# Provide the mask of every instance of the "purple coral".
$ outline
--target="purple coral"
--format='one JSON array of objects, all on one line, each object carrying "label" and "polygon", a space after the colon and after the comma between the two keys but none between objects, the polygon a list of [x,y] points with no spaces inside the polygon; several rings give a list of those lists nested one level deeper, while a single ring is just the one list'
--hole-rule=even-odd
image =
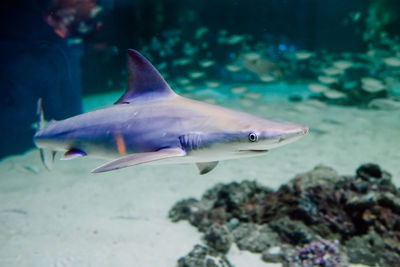
[{"label": "purple coral", "polygon": [[327,240],[319,239],[305,245],[297,250],[292,251],[292,253],[287,253],[286,258],[286,266],[295,267],[299,266],[306,267],[320,266],[327,267],[336,267],[347,266],[347,259],[344,253],[341,252],[339,248],[339,242],[336,240],[332,242]]}]

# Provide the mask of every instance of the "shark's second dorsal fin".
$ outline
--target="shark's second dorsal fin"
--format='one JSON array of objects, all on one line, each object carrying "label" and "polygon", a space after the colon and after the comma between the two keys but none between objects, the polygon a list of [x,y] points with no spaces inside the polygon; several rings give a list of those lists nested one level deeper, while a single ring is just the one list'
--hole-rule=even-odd
[{"label": "shark's second dorsal fin", "polygon": [[128,53],[128,63],[129,81],[129,85],[127,90],[115,104],[127,104],[131,103],[133,99],[140,97],[150,98],[165,97],[170,96],[175,94],[161,75],[149,61],[137,51],[129,48]]}]

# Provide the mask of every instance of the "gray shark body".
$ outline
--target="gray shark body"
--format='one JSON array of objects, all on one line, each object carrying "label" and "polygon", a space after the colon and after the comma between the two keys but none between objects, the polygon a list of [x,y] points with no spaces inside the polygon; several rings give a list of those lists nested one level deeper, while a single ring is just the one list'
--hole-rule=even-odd
[{"label": "gray shark body", "polygon": [[129,75],[129,86],[126,92],[113,106],[97,110],[60,121],[53,121],[38,131],[34,138],[38,148],[46,148],[56,151],[65,151],[64,160],[85,155],[111,159],[113,160],[93,170],[93,172],[103,172],[143,163],[163,164],[192,162],[197,164],[201,174],[211,171],[220,160],[230,159],[260,155],[275,147],[294,141],[307,133],[308,128],[300,124],[263,119],[249,114],[205,103],[182,97],[174,93],[155,68],[142,56],[137,51],[128,50]]}]

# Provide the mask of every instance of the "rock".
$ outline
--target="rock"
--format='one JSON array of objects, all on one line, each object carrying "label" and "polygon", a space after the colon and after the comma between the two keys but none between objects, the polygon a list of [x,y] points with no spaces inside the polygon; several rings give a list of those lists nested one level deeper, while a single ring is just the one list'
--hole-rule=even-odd
[{"label": "rock", "polygon": [[370,93],[376,93],[386,90],[388,90],[382,81],[375,78],[369,77],[363,77],[365,78],[361,78],[361,88],[367,92]]},{"label": "rock", "polygon": [[339,82],[339,79],[335,77],[327,76],[318,76],[318,79],[320,82],[329,86],[330,85],[335,84]]},{"label": "rock", "polygon": [[243,57],[247,60],[257,60],[261,58],[261,57],[260,53],[254,52],[255,51],[251,52],[250,52],[243,54]]},{"label": "rock", "polygon": [[306,60],[311,58],[315,56],[315,53],[307,51],[298,51],[294,53],[295,58],[298,60]]},{"label": "rock", "polygon": [[174,205],[174,206],[169,212],[169,218],[174,222],[176,222],[182,220],[188,220],[190,216],[195,210],[195,208],[194,208],[199,201],[192,198],[180,201]]},{"label": "rock", "polygon": [[[201,231],[205,232],[204,239],[213,251],[226,252],[234,241],[240,249],[262,254],[265,261],[280,261],[289,266],[347,266],[333,264],[336,259],[337,264],[345,262],[343,253],[338,248],[339,244],[330,240],[339,240],[349,255],[355,252],[350,261],[358,263],[378,264],[382,266],[393,266],[400,257],[400,192],[391,181],[391,175],[375,164],[369,163],[359,166],[354,176],[341,176],[332,168],[322,165],[316,166],[313,170],[296,175],[292,180],[275,191],[262,186],[254,181],[244,181],[240,183],[218,184],[206,192],[200,201],[192,199],[178,202],[170,212],[172,220],[187,219]],[[281,248],[282,253],[274,252],[273,248]],[[364,254],[368,254],[367,260],[360,260]],[[382,241],[386,250],[383,253]],[[376,245],[377,253],[373,252]]]},{"label": "rock", "polygon": [[335,76],[343,74],[344,71],[345,70],[334,67],[328,67],[330,68],[326,68],[322,69],[322,71],[325,75],[330,76]]},{"label": "rock", "polygon": [[270,227],[277,233],[278,233],[280,237],[284,242],[289,244],[296,245],[308,243],[315,238],[316,235],[311,228],[307,227],[306,225],[301,222],[293,220],[288,217],[284,217],[279,219],[275,220],[270,223]]},{"label": "rock", "polygon": [[237,218],[233,218],[229,221],[228,225],[230,229],[232,229],[236,228],[239,224],[240,223],[238,219]]},{"label": "rock", "polygon": [[313,186],[332,186],[342,178],[339,175],[333,168],[320,164],[313,168],[313,170],[303,173],[296,175],[294,179],[288,183],[294,186],[303,191],[307,188]]},{"label": "rock", "polygon": [[262,226],[251,223],[242,223],[236,228],[232,231],[233,236],[238,247],[242,250],[248,250],[252,252],[256,252],[260,253],[265,250],[271,247],[276,246],[280,244],[280,240],[279,235],[272,230],[268,225],[262,225]]},{"label": "rock", "polygon": [[209,227],[204,236],[204,239],[209,247],[211,247],[219,252],[226,254],[229,250],[233,242],[234,237],[233,236],[229,229],[226,225],[214,224]]},{"label": "rock", "polygon": [[[382,178],[383,174],[381,169],[380,169],[379,165],[371,163],[367,163],[360,166],[356,171],[357,177],[368,181],[371,179],[378,179]],[[384,174],[387,175],[389,174]]]},{"label": "rock", "polygon": [[372,193],[368,193],[370,194],[362,195],[358,195],[354,196],[348,200],[345,207],[350,210],[361,211],[359,210],[364,210],[376,204],[377,202],[376,194]]},{"label": "rock", "polygon": [[368,55],[347,53],[335,54],[325,52],[321,52],[316,58],[309,60],[308,64],[297,64],[296,68],[302,72],[304,76],[312,77],[319,83],[313,83],[308,87],[312,91],[320,95],[311,94],[309,98],[321,100],[331,104],[348,105],[352,105],[364,107],[379,108],[392,110],[400,108],[394,100],[370,102],[375,99],[387,99],[396,87],[399,74],[400,60],[398,52],[393,53],[387,45],[387,49],[377,49],[382,51],[376,52],[374,48]]},{"label": "rock", "polygon": [[201,231],[205,231],[215,222],[222,224],[226,223],[233,218],[240,220],[244,220],[251,215],[246,212],[246,208],[244,204],[253,199],[272,191],[271,189],[264,187],[253,181],[245,181],[241,183],[233,183],[226,185],[218,184],[209,190],[207,190],[200,201],[189,199],[178,202],[169,212],[169,217],[174,221],[187,220]]},{"label": "rock", "polygon": [[260,80],[264,82],[272,82],[276,80],[276,77],[272,76],[273,75],[268,75],[264,74],[264,75],[259,76]]},{"label": "rock", "polygon": [[231,65],[228,65],[225,67],[229,70],[227,71],[234,72],[238,72],[242,70],[242,66],[234,64],[229,64]]},{"label": "rock", "polygon": [[395,101],[391,99],[381,98],[378,98],[371,100],[368,105],[368,107],[376,109],[389,110],[399,110],[400,108],[400,101]]},{"label": "rock", "polygon": [[333,62],[333,66],[338,69],[343,70],[345,70],[353,66],[354,64],[353,62],[344,60],[340,60]]},{"label": "rock", "polygon": [[246,202],[254,196],[254,195],[272,192],[272,190],[266,187],[261,185],[255,181],[244,181],[240,183],[234,182],[226,185],[218,184],[211,189],[206,191],[206,193],[202,196],[202,200],[214,200],[216,206],[227,205],[229,209],[237,206],[242,203]]},{"label": "rock", "polygon": [[208,247],[201,245],[195,245],[194,249],[186,256],[179,259],[177,266],[180,267],[234,267],[228,260],[225,255],[214,250]]},{"label": "rock", "polygon": [[352,237],[347,241],[345,241],[344,245],[350,262],[359,263],[376,266],[397,266],[400,261],[400,255],[392,252],[386,247],[385,241],[380,235],[373,231],[372,231],[364,235]]},{"label": "rock", "polygon": [[[390,218],[392,222],[393,223],[387,223],[388,226],[392,226],[391,228],[398,230],[400,230],[400,195],[388,192],[386,192],[381,194],[381,196],[377,199],[378,204],[389,208],[393,210],[397,215],[384,214],[380,217],[384,219],[387,222],[386,216],[390,215],[392,217],[396,217],[394,218]],[[387,213],[392,213],[391,211],[387,211]]]},{"label": "rock", "polygon": [[249,212],[250,204],[247,204],[254,199],[258,199],[271,192],[272,190],[259,184],[254,181],[244,181],[241,183],[232,183],[225,185],[219,184],[206,192],[202,198],[202,202],[206,202],[209,201],[213,203],[213,212],[210,214],[215,218],[220,218],[220,221],[228,222],[232,218],[236,218],[240,221],[247,220],[249,216],[255,216],[255,214]]},{"label": "rock", "polygon": [[337,90],[326,90],[328,91],[324,91],[323,94],[326,98],[333,100],[346,98],[347,96],[346,94]]},{"label": "rock", "polygon": [[398,57],[387,57],[389,58],[384,58],[384,62],[387,66],[396,68],[400,67],[400,58]]},{"label": "rock", "polygon": [[[217,210],[213,213],[213,216],[209,216],[208,212],[212,207],[213,204],[212,201],[200,201],[193,199],[189,199],[180,201],[173,206],[169,213],[169,217],[172,221],[176,222],[180,220],[187,220],[193,225],[197,227],[202,231],[204,231],[214,222],[212,221],[217,221],[217,217],[224,217],[218,213]],[[223,218],[220,219],[223,220]]]},{"label": "rock", "polygon": [[272,247],[263,251],[262,255],[262,259],[266,262],[270,262],[275,263],[281,262],[285,259],[283,251],[280,246],[276,246]]}]

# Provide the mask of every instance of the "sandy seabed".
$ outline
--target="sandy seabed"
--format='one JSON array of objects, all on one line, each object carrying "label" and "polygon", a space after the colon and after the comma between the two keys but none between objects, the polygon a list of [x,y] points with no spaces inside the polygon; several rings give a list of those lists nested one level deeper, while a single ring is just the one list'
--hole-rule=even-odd
[{"label": "sandy seabed", "polygon": [[[190,197],[198,198],[214,184],[251,179],[275,188],[293,178],[295,174],[307,171],[320,163],[333,167],[341,174],[352,174],[360,164],[368,162],[378,163],[384,169],[392,173],[396,185],[400,187],[400,111],[381,111],[332,106],[316,101],[304,101],[300,103],[283,102],[263,104],[263,100],[254,101],[237,99],[226,104],[233,108],[242,109],[261,116],[303,123],[310,127],[310,134],[296,142],[269,152],[266,156],[221,162],[213,172],[200,177],[194,165],[137,166],[103,174],[91,174],[89,171],[105,161],[88,158],[65,161],[56,161],[51,172],[42,167],[37,149],[22,155],[9,157],[0,162],[0,266],[52,266],[56,267],[67,266],[120,266],[175,266],[178,258],[187,254],[201,239],[201,233],[186,222],[172,223],[167,217],[169,209],[179,200]],[[235,246],[227,256],[236,267],[255,266],[270,266],[260,260],[260,255],[238,250]],[[116,97],[100,96],[86,100],[86,104],[110,102]]]}]

